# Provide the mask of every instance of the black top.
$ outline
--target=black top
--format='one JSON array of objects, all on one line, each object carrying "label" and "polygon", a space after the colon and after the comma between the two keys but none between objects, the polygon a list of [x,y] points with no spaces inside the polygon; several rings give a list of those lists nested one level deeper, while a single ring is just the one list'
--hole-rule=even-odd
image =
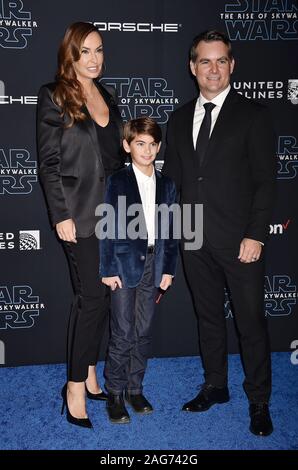
[{"label": "black top", "polygon": [[104,127],[101,126],[94,121],[96,129],[97,135],[102,157],[102,160],[106,178],[110,175],[114,173],[118,170],[123,167],[123,156],[120,155],[121,151],[119,148],[119,129],[113,117],[112,111],[110,115],[108,124]]}]

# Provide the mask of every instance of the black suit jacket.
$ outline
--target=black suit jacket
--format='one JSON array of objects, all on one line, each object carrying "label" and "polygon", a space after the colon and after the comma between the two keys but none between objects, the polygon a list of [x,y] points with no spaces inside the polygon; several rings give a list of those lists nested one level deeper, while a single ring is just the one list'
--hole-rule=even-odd
[{"label": "black suit jacket", "polygon": [[[100,147],[94,122],[90,116],[86,107],[81,108],[87,117],[84,121],[77,122],[70,128],[65,127],[68,117],[61,117],[61,108],[54,103],[53,94],[56,84],[52,83],[41,87],[38,102],[37,129],[40,176],[47,200],[50,216],[53,226],[64,220],[72,218],[76,224],[77,237],[88,237],[94,233],[96,221],[95,212],[96,206],[104,201],[105,181],[105,176]],[[119,167],[114,169],[120,169],[124,164],[124,159],[121,151],[122,143],[122,120],[116,104],[114,88],[104,87],[100,83],[95,82],[115,119],[119,128]]]},{"label": "black suit jacket", "polygon": [[268,234],[271,213],[274,201],[276,170],[275,147],[275,137],[270,117],[266,108],[257,102],[245,98],[231,89],[225,100],[212,132],[207,151],[202,166],[198,165],[198,159],[193,146],[193,121],[196,99],[186,104],[171,115],[168,126],[166,151],[163,172],[174,179],[182,204],[203,203],[204,236],[215,248],[239,247],[241,240],[245,237],[264,242]]}]

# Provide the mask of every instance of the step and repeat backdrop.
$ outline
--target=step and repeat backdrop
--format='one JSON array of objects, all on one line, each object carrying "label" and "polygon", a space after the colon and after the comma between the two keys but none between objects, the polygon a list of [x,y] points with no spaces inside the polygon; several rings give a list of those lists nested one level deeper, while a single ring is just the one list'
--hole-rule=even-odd
[{"label": "step and repeat backdrop", "polygon": [[[208,2],[200,0],[111,0],[50,0],[1,0],[0,5],[0,257],[0,363],[7,366],[60,362],[65,361],[67,324],[72,296],[67,264],[62,248],[50,226],[44,196],[39,182],[35,132],[37,95],[41,84],[52,81],[55,77],[57,48],[67,26],[76,20],[93,22],[103,35],[106,69],[103,80],[117,89],[123,120],[144,115],[154,117],[162,127],[164,136],[171,112],[197,95],[197,89],[189,72],[188,51],[192,38],[202,30],[217,29],[226,32],[232,42],[236,64],[232,85],[240,93],[266,104],[271,110],[277,135],[278,198],[270,226],[265,283],[264,312],[268,319],[273,351],[289,351],[298,347],[297,277],[298,255],[297,245],[298,125],[298,65],[297,54],[298,6],[296,0],[215,0]],[[194,311],[180,264],[175,284],[159,304],[155,320],[152,356],[194,355],[198,353],[197,327]],[[229,299],[227,294],[224,309],[228,328],[230,352],[238,352],[238,346]],[[162,167],[163,148],[156,165]]]}]

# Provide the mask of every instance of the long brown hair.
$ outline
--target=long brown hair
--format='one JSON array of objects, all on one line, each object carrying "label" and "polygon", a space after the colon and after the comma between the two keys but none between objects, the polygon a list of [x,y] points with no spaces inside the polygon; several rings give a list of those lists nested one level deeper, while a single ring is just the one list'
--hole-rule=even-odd
[{"label": "long brown hair", "polygon": [[75,71],[73,67],[73,62],[79,61],[81,54],[81,46],[88,35],[93,32],[97,32],[101,37],[96,27],[91,23],[83,22],[76,22],[69,26],[66,31],[58,51],[58,68],[56,76],[57,85],[54,94],[54,100],[62,109],[62,115],[68,114],[70,121],[66,127],[71,127],[75,121],[85,120],[86,116],[81,110],[82,106],[85,104],[85,100],[82,87],[80,83],[77,79]]}]

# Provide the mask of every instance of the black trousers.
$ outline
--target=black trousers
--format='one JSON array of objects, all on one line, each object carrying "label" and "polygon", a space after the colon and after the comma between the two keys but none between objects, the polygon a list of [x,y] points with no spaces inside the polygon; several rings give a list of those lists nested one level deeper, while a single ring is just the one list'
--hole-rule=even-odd
[{"label": "black trousers", "polygon": [[111,297],[110,340],[104,374],[106,379],[105,386],[109,393],[120,395],[125,389],[131,394],[137,394],[142,393],[142,384],[147,364],[151,339],[152,321],[155,309],[155,301],[157,290],[154,286],[154,254],[147,254],[143,276],[138,286],[134,288],[129,288],[123,287],[111,292]]},{"label": "black trousers", "polygon": [[69,263],[71,277],[75,294],[69,321],[68,334],[68,380],[78,382],[85,381],[88,375],[88,369],[89,365],[96,365],[98,357],[102,336],[104,332],[109,310],[109,292],[106,286],[102,284],[99,275],[99,242],[95,235],[88,238],[77,238],[77,244],[68,242],[63,243]]},{"label": "black trousers", "polygon": [[186,275],[192,294],[198,319],[200,346],[205,375],[205,381],[217,387],[227,386],[227,374],[228,370],[227,357],[227,345],[226,322],[223,309],[224,301],[224,287],[226,282],[231,294],[237,328],[238,329],[245,376],[243,386],[250,402],[269,401],[271,390],[271,367],[270,348],[264,309],[264,254],[262,249],[262,255],[259,261],[247,264],[241,263],[238,259],[239,249],[215,249],[204,242],[203,247],[198,251],[183,251],[183,258]]}]

